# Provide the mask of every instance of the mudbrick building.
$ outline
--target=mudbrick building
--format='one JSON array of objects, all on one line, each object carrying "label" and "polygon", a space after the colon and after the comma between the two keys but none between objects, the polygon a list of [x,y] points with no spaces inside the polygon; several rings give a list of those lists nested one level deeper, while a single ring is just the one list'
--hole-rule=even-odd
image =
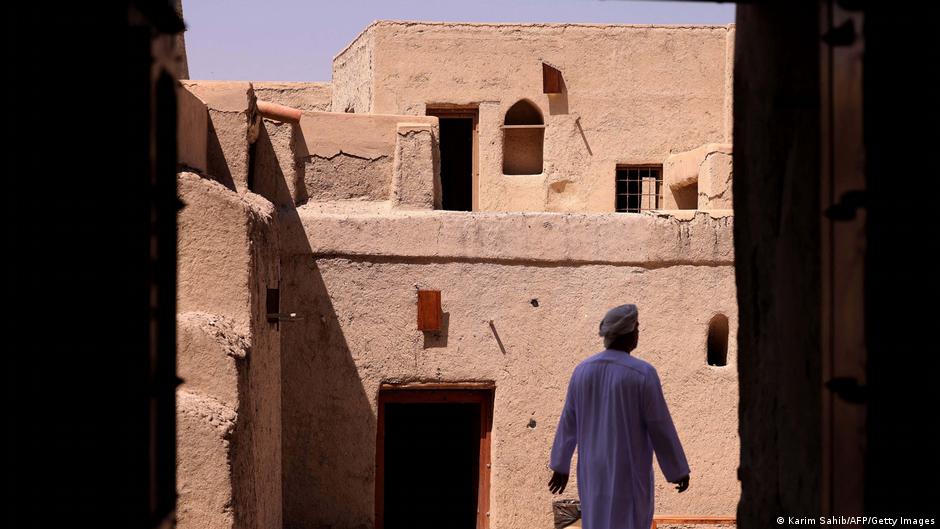
[{"label": "mudbrick building", "polygon": [[[578,362],[603,348],[596,326],[608,307],[632,301],[639,306],[642,329],[637,356],[655,365],[692,469],[690,490],[677,495],[657,471],[657,514],[734,516],[739,494],[737,323],[731,204],[733,26],[642,26],[551,24],[481,24],[380,21],[372,24],[335,57],[331,83],[183,81],[179,89],[179,157],[178,320],[178,514],[180,528],[287,528],[344,529],[418,527],[521,529],[553,527],[548,456],[571,371]],[[577,497],[574,476],[564,496]]]}]

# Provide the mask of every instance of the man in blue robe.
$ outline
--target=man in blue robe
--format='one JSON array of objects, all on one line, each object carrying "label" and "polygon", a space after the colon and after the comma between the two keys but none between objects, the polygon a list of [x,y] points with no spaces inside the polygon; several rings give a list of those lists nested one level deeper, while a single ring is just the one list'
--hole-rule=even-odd
[{"label": "man in blue robe", "polygon": [[652,464],[653,451],[666,478],[680,493],[688,488],[690,469],[666,404],[657,371],[649,364],[628,354],[637,347],[639,331],[637,306],[629,304],[610,309],[600,323],[599,334],[604,337],[605,350],[586,359],[576,366],[569,382],[566,399],[552,447],[549,466],[554,472],[548,486],[552,493],[562,493],[567,483],[575,445],[579,451],[577,473],[583,529],[650,529],[654,510],[654,476]]}]

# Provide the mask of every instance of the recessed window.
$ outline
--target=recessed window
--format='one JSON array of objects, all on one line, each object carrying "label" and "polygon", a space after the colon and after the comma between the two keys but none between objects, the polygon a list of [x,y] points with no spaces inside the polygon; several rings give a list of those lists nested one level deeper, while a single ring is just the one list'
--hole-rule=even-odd
[{"label": "recessed window", "polygon": [[729,327],[728,318],[722,314],[717,314],[711,320],[708,327],[707,350],[707,363],[711,366],[725,366],[727,363],[727,356],[729,333]]},{"label": "recessed window", "polygon": [[503,127],[503,175],[532,175],[542,173],[543,165],[544,122],[541,113],[534,104],[526,100],[520,100],[511,107],[506,114]]},{"label": "recessed window", "polygon": [[619,165],[616,170],[616,212],[638,212],[659,209],[662,203],[662,165]]}]

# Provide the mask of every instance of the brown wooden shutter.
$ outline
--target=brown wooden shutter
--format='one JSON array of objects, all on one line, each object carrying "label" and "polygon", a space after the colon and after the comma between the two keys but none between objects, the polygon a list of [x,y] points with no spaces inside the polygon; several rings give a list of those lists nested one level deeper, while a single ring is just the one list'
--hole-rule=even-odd
[{"label": "brown wooden shutter", "polygon": [[437,290],[418,290],[418,297],[417,324],[419,330],[424,331],[439,331],[441,327],[441,292]]},{"label": "brown wooden shutter", "polygon": [[543,62],[542,64],[543,68],[543,92],[547,94],[554,93],[562,93],[562,75],[560,71],[547,63]]}]

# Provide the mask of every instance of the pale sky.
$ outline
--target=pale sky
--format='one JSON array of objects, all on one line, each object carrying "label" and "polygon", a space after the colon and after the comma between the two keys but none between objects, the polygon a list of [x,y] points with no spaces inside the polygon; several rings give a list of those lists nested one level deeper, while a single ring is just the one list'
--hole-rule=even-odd
[{"label": "pale sky", "polygon": [[734,22],[734,3],[576,0],[437,0],[182,0],[187,29],[185,37],[191,79],[271,81],[330,81],[332,57],[345,47],[363,29],[376,19],[476,22],[556,22],[653,24],[725,24]]}]

